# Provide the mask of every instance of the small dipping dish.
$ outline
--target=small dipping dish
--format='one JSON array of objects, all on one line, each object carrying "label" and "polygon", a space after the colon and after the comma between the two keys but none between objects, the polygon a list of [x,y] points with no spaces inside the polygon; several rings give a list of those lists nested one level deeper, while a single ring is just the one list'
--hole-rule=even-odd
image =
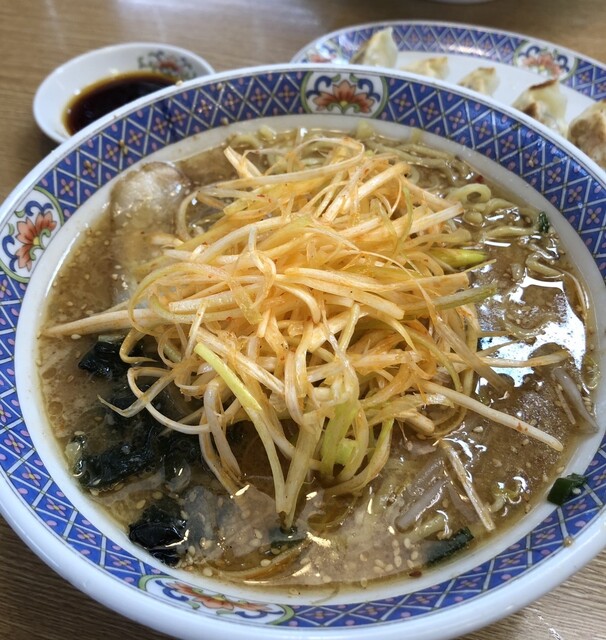
[{"label": "small dipping dish", "polygon": [[41,84],[36,93],[33,104],[34,119],[45,134],[59,143],[66,140],[77,131],[96,119],[133,100],[175,83],[211,74],[214,70],[205,59],[185,49],[160,43],[129,43],[114,45],[88,52],[69,61],[54,70]]}]

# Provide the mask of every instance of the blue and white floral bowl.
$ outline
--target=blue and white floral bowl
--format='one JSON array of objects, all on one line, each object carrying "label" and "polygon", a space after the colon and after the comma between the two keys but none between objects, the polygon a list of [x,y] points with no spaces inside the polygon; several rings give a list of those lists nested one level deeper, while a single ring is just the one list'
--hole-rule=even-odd
[{"label": "blue and white floral bowl", "polygon": [[[368,119],[379,131],[402,136],[412,127],[423,130],[428,142],[455,151],[530,202],[547,210],[588,280],[596,307],[606,304],[603,277],[606,272],[606,175],[578,151],[526,117],[457,87],[369,68],[290,65],[234,71],[191,81],[143,99],[94,124],[57,149],[22,181],[0,210],[0,384],[0,508],[13,527],[41,557],[76,586],[112,608],[143,623],[182,638],[341,638],[345,637],[430,639],[453,637],[486,624],[542,595],[596,555],[604,544],[606,518],[606,441],[602,433],[585,443],[573,457],[567,470],[585,473],[589,479],[582,493],[561,508],[541,506],[496,542],[419,580],[346,593],[317,602],[288,594],[254,592],[192,576],[159,564],[129,542],[126,535],[80,493],[64,467],[40,406],[33,344],[42,299],[61,254],[101,208],[112,180],[134,164],[151,156],[177,159],[203,145],[215,144],[229,131],[269,123],[275,127],[313,126],[352,130],[360,119]],[[604,392],[599,392],[599,409],[603,412]]]}]

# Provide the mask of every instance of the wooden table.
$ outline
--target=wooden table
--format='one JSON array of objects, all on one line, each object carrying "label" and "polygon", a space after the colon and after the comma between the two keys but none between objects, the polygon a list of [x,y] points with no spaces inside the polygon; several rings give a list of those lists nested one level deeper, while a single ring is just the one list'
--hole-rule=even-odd
[{"label": "wooden table", "polygon": [[[556,42],[602,61],[606,61],[606,5],[603,0],[497,0],[483,4],[460,5],[411,0],[209,0],[1,0],[0,7],[0,120],[2,127],[0,150],[0,199],[4,199],[22,177],[55,146],[37,129],[31,114],[31,102],[37,86],[54,67],[87,50],[122,41],[154,41],[176,44],[203,54],[217,70],[257,64],[285,62],[306,43],[328,31],[356,23],[392,19],[422,19],[456,21],[515,31]],[[62,640],[77,638],[100,640],[112,635],[137,640],[165,638],[104,608],[72,587],[34,556],[0,517],[0,638]],[[534,604],[489,627],[467,636],[465,640],[606,640],[606,551],[583,570]]]}]

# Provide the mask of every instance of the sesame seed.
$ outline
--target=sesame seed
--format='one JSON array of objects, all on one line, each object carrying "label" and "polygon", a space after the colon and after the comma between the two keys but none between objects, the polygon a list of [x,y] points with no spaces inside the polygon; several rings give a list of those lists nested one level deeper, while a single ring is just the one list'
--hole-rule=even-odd
[{"label": "sesame seed", "polygon": [[211,568],[210,567],[206,567],[202,570],[202,574],[207,577],[211,577],[213,574],[213,572]]},{"label": "sesame seed", "polygon": [[260,563],[260,566],[265,567],[269,566],[271,564],[271,560],[267,559],[262,559]]}]

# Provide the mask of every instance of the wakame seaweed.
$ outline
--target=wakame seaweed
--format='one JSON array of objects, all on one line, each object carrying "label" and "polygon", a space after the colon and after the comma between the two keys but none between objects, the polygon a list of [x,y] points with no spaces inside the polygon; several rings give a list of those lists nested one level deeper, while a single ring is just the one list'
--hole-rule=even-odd
[{"label": "wakame seaweed", "polygon": [[426,564],[429,566],[445,560],[457,552],[468,546],[474,538],[473,535],[468,527],[464,527],[456,532],[448,539],[434,541],[429,544],[426,560]]},{"label": "wakame seaweed", "polygon": [[305,541],[306,536],[306,532],[299,532],[298,528],[294,526],[286,530],[280,527],[271,528],[269,532],[270,542],[271,540],[270,548],[273,553],[281,552],[298,545]]},{"label": "wakame seaweed", "polygon": [[198,437],[174,432],[163,434],[164,427],[149,417],[147,420],[136,418],[131,420],[124,436],[130,435],[129,439],[121,439],[102,451],[90,452],[87,439],[83,436],[75,436],[74,441],[80,442],[82,454],[75,464],[73,472],[83,487],[90,489],[108,490],[126,478],[146,472],[153,472],[164,466],[166,482],[181,474],[185,464],[200,462],[201,454]]},{"label": "wakame seaweed", "polygon": [[180,505],[175,501],[165,496],[145,509],[137,521],[129,526],[129,539],[134,543],[148,550],[152,556],[170,566],[177,565],[181,555],[177,547],[187,539],[187,521],[182,518]]},{"label": "wakame seaweed", "polygon": [[119,354],[121,342],[117,341],[103,341],[99,340],[93,346],[82,358],[78,364],[79,368],[88,372],[95,376],[107,379],[114,379],[123,375],[130,366],[123,362]]},{"label": "wakame seaweed", "polygon": [[147,471],[152,471],[159,467],[162,460],[158,437],[163,428],[158,423],[152,424],[138,420],[132,430],[130,439],[120,441],[99,452],[92,453],[88,452],[88,441],[84,438],[79,436],[83,454],[74,466],[74,473],[83,487],[90,489],[109,489],[128,477]]},{"label": "wakame seaweed", "polygon": [[[87,437],[79,435],[73,438],[72,442],[77,441],[80,445],[80,458],[74,463],[73,472],[82,486],[88,489],[105,490],[112,488],[125,479],[147,472],[154,472],[164,466],[165,480],[169,481],[182,473],[186,464],[201,460],[201,452],[198,438],[174,431],[168,431],[147,412],[141,412],[133,417],[122,416],[109,406],[102,405],[103,422],[100,428],[106,429],[101,440],[106,445],[102,448],[92,447]],[[125,410],[137,399],[127,382],[126,376],[129,366],[120,359],[121,340],[98,340],[78,363],[79,368],[92,374],[112,381],[112,391],[107,399],[109,404],[119,409]],[[165,413],[174,413],[173,402],[168,393],[162,391],[152,402],[154,408]],[[139,383],[139,388],[144,392],[151,384],[144,380]],[[131,353],[142,356],[142,346],[138,344]]]}]

